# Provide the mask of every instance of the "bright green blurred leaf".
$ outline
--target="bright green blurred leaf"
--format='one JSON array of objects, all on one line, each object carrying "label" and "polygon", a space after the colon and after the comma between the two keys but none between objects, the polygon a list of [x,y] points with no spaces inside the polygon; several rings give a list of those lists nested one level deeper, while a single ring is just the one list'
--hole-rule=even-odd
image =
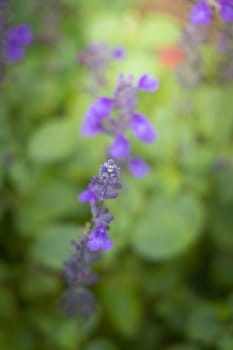
[{"label": "bright green blurred leaf", "polygon": [[57,225],[46,227],[42,233],[38,237],[31,249],[31,256],[33,260],[42,265],[52,268],[61,270],[63,267],[64,261],[69,255],[71,251],[71,244],[70,244],[72,240],[78,240],[80,236],[79,230],[77,226],[69,224],[55,224]]},{"label": "bright green blurred leaf", "polygon": [[29,155],[33,160],[46,163],[46,162],[50,162],[62,160],[73,152],[77,143],[77,131],[74,125],[70,122],[63,120],[56,120],[42,125],[32,136],[29,142]]},{"label": "bright green blurred leaf", "polygon": [[102,283],[100,287],[100,297],[105,309],[108,316],[109,320],[117,331],[122,334],[129,337],[137,334],[138,330],[140,326],[142,313],[141,304],[139,297],[135,289],[131,284],[127,282],[121,277],[113,279],[107,280]]},{"label": "bright green blurred leaf", "polygon": [[184,194],[180,194],[175,197],[166,197],[160,196],[150,203],[148,203],[148,208],[144,215],[138,221],[133,230],[134,234],[132,239],[135,250],[144,257],[155,260],[159,260],[168,259],[176,255],[181,253],[190,247],[198,238],[201,232],[204,215],[202,204],[193,196]]}]

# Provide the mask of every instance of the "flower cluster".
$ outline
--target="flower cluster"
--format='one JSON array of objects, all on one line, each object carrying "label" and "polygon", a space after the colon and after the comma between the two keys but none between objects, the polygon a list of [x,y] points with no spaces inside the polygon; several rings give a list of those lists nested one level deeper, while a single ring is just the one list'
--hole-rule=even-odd
[{"label": "flower cluster", "polygon": [[156,91],[159,85],[158,80],[144,73],[135,84],[132,76],[120,75],[114,92],[112,97],[101,97],[95,102],[91,106],[88,111],[81,129],[81,133],[87,137],[91,137],[101,133],[107,134],[113,137],[113,140],[108,149],[108,153],[112,158],[127,164],[129,171],[136,177],[142,177],[146,175],[149,169],[148,165],[141,159],[132,157],[130,150],[130,142],[125,135],[129,128],[137,139],[146,144],[150,144],[153,143],[157,136],[153,127],[144,115],[136,111],[137,103],[137,95],[139,90],[143,90],[150,92]]},{"label": "flower cluster", "polygon": [[79,53],[78,58],[79,63],[87,68],[95,84],[97,89],[103,87],[106,83],[107,79],[106,78],[106,70],[112,60],[120,60],[125,57],[125,53],[123,48],[119,47],[113,48],[109,47],[106,43],[99,42],[93,43],[88,46],[85,50]]},{"label": "flower cluster", "polygon": [[87,287],[97,281],[98,277],[95,272],[90,269],[90,264],[94,262],[100,258],[100,251],[109,250],[113,245],[113,241],[109,238],[108,233],[110,226],[110,222],[114,219],[107,208],[104,208],[104,200],[116,198],[121,187],[120,178],[120,170],[116,165],[114,161],[110,159],[102,165],[101,165],[98,176],[93,176],[87,189],[79,195],[79,200],[82,202],[88,201],[91,207],[92,219],[85,232],[81,238],[80,242],[72,242],[73,248],[71,256],[65,263],[64,275],[68,288],[63,299],[63,306],[65,311],[68,316],[72,316],[77,313],[85,317],[89,315],[95,309],[95,299],[92,293]]},{"label": "flower cluster", "polygon": [[190,18],[191,22],[195,25],[199,25],[208,26],[211,22],[213,18],[213,11],[214,11],[218,12],[223,22],[232,22],[233,20],[233,0],[199,0],[192,8],[190,14]]},{"label": "flower cluster", "polygon": [[33,35],[30,26],[26,24],[21,24],[12,28],[8,33],[6,43],[6,51],[8,62],[11,63],[21,60],[24,57],[25,53],[25,47],[29,45],[33,42]]},{"label": "flower cluster", "polygon": [[[177,68],[177,77],[182,86],[186,88],[194,88],[202,81],[207,81],[216,80],[220,82],[224,82],[231,81],[233,77],[233,47],[232,43],[233,35],[233,0],[202,0],[195,3],[189,15],[190,20],[186,25],[181,35],[180,46],[185,55],[185,59],[182,65]],[[207,65],[204,64],[203,57],[206,52],[202,50],[203,44],[210,47],[216,51],[216,57],[212,62],[209,69]],[[217,16],[213,15],[218,12],[223,21],[218,20]],[[211,25],[211,31],[208,25]]]}]

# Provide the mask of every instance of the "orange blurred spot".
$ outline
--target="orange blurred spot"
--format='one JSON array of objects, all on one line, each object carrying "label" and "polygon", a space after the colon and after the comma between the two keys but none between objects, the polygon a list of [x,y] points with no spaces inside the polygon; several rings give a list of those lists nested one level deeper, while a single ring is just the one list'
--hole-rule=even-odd
[{"label": "orange blurred spot", "polygon": [[183,62],[185,58],[185,54],[183,52],[179,47],[173,46],[171,47],[167,47],[160,49],[157,53],[158,58],[160,63],[164,65],[166,67],[172,69],[176,68],[177,66]]}]

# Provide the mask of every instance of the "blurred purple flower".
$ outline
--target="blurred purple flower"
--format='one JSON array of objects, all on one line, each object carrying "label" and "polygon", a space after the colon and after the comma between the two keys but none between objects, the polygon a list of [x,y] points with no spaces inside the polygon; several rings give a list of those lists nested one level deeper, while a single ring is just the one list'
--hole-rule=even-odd
[{"label": "blurred purple flower", "polygon": [[89,202],[93,202],[97,200],[98,199],[96,195],[92,192],[92,186],[93,185],[89,184],[88,189],[84,191],[79,194],[78,198],[80,202],[84,202],[88,201]]},{"label": "blurred purple flower", "polygon": [[193,24],[196,25],[208,26],[211,22],[213,18],[213,11],[218,11],[222,21],[227,22],[232,22],[233,20],[233,0],[216,0],[216,2],[212,4],[210,1],[206,0],[199,0],[197,4],[192,7],[192,9],[190,13],[190,19]]},{"label": "blurred purple flower", "polygon": [[122,159],[120,160],[126,159],[129,157],[130,151],[130,144],[128,140],[122,135],[120,135],[116,137],[110,146],[109,151],[109,155],[115,159]]},{"label": "blurred purple flower", "polygon": [[148,75],[149,74],[145,74],[141,76],[138,82],[138,89],[142,89],[148,92],[153,92],[157,90],[159,86],[159,80],[153,77]]},{"label": "blurred purple flower", "polygon": [[200,0],[192,9],[190,15],[190,19],[193,24],[197,25],[201,25],[205,26],[209,25],[212,19],[212,11],[211,9],[205,0]]},{"label": "blurred purple flower", "polygon": [[97,135],[97,134],[105,131],[105,129],[102,122],[104,119],[108,118],[111,112],[112,106],[112,100],[106,97],[101,97],[91,106],[86,116],[83,124],[81,127],[81,132],[84,136],[89,137],[91,137]]},{"label": "blurred purple flower", "polygon": [[233,1],[231,0],[219,0],[220,7],[219,12],[219,13],[221,17],[224,22],[232,22],[233,20]]},{"label": "blurred purple flower", "polygon": [[111,135],[113,137],[113,141],[108,150],[108,155],[127,164],[130,159],[130,143],[125,134],[128,129],[132,129],[134,136],[141,140],[144,143],[149,144],[155,141],[156,137],[156,133],[153,127],[145,116],[136,112],[138,93],[140,89],[150,92],[155,91],[158,87],[158,80],[152,77],[147,74],[143,74],[135,84],[133,76],[120,74],[112,97],[101,97],[92,105],[87,114],[84,122],[81,128],[81,133],[85,136],[94,136],[100,133]]},{"label": "blurred purple flower", "polygon": [[107,44],[101,42],[97,42],[91,44],[83,51],[79,53],[78,58],[79,63],[84,66],[89,70],[90,75],[93,79],[95,85],[94,89],[103,87],[107,83],[106,75],[106,71],[108,67],[113,60],[119,60],[125,58],[125,53],[124,49],[120,47],[112,48]]},{"label": "blurred purple flower", "polygon": [[131,128],[135,136],[143,142],[149,144],[154,142],[156,137],[156,135],[155,131],[153,127],[145,117],[141,114],[135,113],[132,117],[131,124]]},{"label": "blurred purple flower", "polygon": [[8,59],[9,62],[12,63],[22,59],[23,58],[25,53],[24,50],[25,46],[26,46],[30,45],[33,41],[33,35],[30,26],[26,24],[22,24],[12,28],[9,32],[6,39],[6,51]]},{"label": "blurred purple flower", "polygon": [[124,59],[125,57],[125,51],[122,47],[118,47],[114,49],[113,52],[113,57],[118,60]]},{"label": "blurred purple flower", "polygon": [[113,245],[113,240],[110,240],[106,231],[104,227],[100,226],[94,230],[94,231],[89,234],[88,239],[87,246],[90,251],[107,250],[111,249]]},{"label": "blurred purple flower", "polygon": [[146,176],[149,170],[149,166],[140,158],[132,158],[129,163],[128,165],[130,173],[135,177],[140,178]]}]

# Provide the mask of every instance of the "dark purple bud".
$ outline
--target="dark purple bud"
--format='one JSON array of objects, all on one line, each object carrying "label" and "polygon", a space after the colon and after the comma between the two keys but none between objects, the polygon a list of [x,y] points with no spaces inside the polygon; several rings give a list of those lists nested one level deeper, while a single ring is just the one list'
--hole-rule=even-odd
[{"label": "dark purple bud", "polygon": [[107,208],[104,208],[98,212],[98,216],[94,219],[96,227],[101,226],[105,228],[105,229],[109,229],[109,225],[111,221],[112,221],[114,217],[112,216]]},{"label": "dark purple bud", "polygon": [[76,288],[69,288],[66,292],[63,298],[62,303],[63,308],[65,313],[68,317],[72,317],[78,314],[82,317],[86,319],[87,318],[95,311],[96,307],[95,299],[93,294],[90,290],[83,288],[74,289]]}]

